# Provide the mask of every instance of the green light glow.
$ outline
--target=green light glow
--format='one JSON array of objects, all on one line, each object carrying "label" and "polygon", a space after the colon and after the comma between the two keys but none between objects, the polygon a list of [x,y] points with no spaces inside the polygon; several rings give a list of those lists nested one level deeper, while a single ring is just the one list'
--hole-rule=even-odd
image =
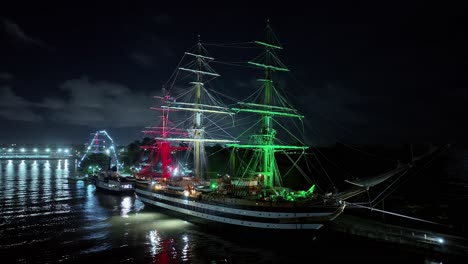
[{"label": "green light glow", "polygon": [[212,139],[194,138],[163,138],[157,137],[154,139],[159,140],[175,141],[188,142],[199,142],[218,143],[227,143],[238,142],[240,141],[234,140],[230,140],[216,139]]},{"label": "green light glow", "polygon": [[248,64],[250,64],[260,67],[267,69],[271,69],[273,70],[289,72],[289,69],[285,68],[275,67],[277,66],[263,64],[252,62],[249,61]]},{"label": "green light glow", "polygon": [[310,148],[307,146],[299,146],[279,145],[261,145],[245,144],[247,145],[239,144],[226,144],[226,146],[231,147],[237,148],[254,149],[284,149],[282,150],[291,149],[302,149],[302,150]]},{"label": "green light glow", "polygon": [[260,45],[261,45],[271,48],[279,49],[283,49],[282,47],[278,46],[263,42],[259,41],[256,41],[254,42]]},{"label": "green light glow", "polygon": [[257,81],[264,82],[268,82],[273,83],[273,81],[272,80],[264,79],[257,79]]},{"label": "green light glow", "polygon": [[273,111],[250,109],[232,108],[233,111],[242,112],[250,112],[263,114],[267,115],[278,116],[283,116],[300,118],[300,119],[304,118],[304,116],[295,114],[287,113]]},{"label": "green light glow", "polygon": [[266,108],[277,109],[288,111],[298,111],[295,109],[289,108],[277,106],[270,105],[266,105],[253,103],[248,103],[238,102],[239,105],[254,106]]},{"label": "green light glow", "polygon": [[197,107],[206,107],[210,108],[223,109],[227,111],[228,109],[228,108],[220,106],[214,105],[199,104],[195,103],[177,102],[168,102],[168,104],[177,105],[187,105]]},{"label": "green light glow", "polygon": [[297,200],[309,198],[313,195],[315,189],[315,185],[312,185],[307,191],[303,191],[303,190],[295,192],[289,192],[285,190],[283,190],[280,192],[280,196],[284,198],[283,199],[293,202]]},{"label": "green light glow", "polygon": [[229,112],[213,110],[203,109],[194,108],[176,107],[172,107],[162,106],[162,108],[167,108],[171,109],[184,110],[195,112],[205,112],[210,113],[225,114],[232,115],[235,113]]}]

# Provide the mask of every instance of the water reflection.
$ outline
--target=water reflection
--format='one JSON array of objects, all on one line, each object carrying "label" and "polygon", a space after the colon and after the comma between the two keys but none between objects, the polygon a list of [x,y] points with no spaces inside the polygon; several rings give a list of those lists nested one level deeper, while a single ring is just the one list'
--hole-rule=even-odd
[{"label": "water reflection", "polygon": [[181,257],[182,261],[188,261],[189,259],[189,251],[190,253],[189,241],[188,237],[185,233],[182,237],[182,239],[185,244],[183,249],[182,250],[182,255]]},{"label": "water reflection", "polygon": [[[265,245],[266,249],[254,243],[247,243],[244,234],[238,234],[240,238],[236,240],[226,235],[223,230],[220,234],[210,234],[187,222],[161,213],[154,209],[145,208],[144,204],[134,195],[126,196],[113,195],[97,192],[94,185],[81,181],[68,181],[67,176],[75,172],[73,161],[40,160],[22,162],[16,161],[0,161],[0,236],[0,253],[2,257],[2,263],[56,263],[69,259],[77,263],[100,260],[109,263],[226,263],[281,263],[299,261],[294,250],[298,250],[300,256],[309,254],[323,256],[318,251],[311,252],[314,246],[306,245],[301,248],[293,243],[288,243],[289,250],[280,253],[278,248],[286,248],[286,245],[275,245],[266,239],[260,243]],[[15,259],[11,261],[5,260],[6,253],[15,255]],[[27,189],[16,184],[21,182],[27,182]],[[25,192],[24,197],[16,196],[15,192]],[[288,253],[287,257],[280,256]],[[302,249],[309,246],[306,251]]]},{"label": "water reflection", "polygon": [[121,214],[119,214],[123,217],[128,217],[128,213],[130,212],[132,204],[132,200],[131,197],[124,197],[121,202],[120,207],[121,205]]},{"label": "water reflection", "polygon": [[172,238],[162,239],[161,238],[157,230],[153,230],[149,232],[148,238],[150,239],[150,248],[154,263],[170,263],[171,259],[175,259],[177,256],[177,252],[174,247],[174,241]]},{"label": "water reflection", "polygon": [[160,242],[161,244],[161,239],[159,235],[157,230],[150,230],[148,236],[147,236],[149,241],[150,247],[150,249],[152,257],[154,257],[159,254],[159,253],[161,249]]},{"label": "water reflection", "polygon": [[57,166],[55,170],[55,177],[54,196],[54,200],[61,199],[68,199],[66,198],[69,197],[68,185],[67,187],[66,183],[69,176],[68,164],[68,160],[58,160]]},{"label": "water reflection", "polygon": [[38,194],[38,180],[40,171],[38,162],[35,160],[32,165],[31,168],[30,173],[31,177],[27,190],[28,194],[28,198],[32,203],[36,203],[37,202]]},{"label": "water reflection", "polygon": [[15,174],[14,169],[14,165],[12,160],[8,160],[8,162],[6,168],[6,181],[5,188],[3,188],[3,190],[6,200],[10,201],[13,199],[14,191],[14,176]]},{"label": "water reflection", "polygon": [[26,184],[26,179],[27,175],[26,170],[26,164],[24,160],[21,160],[19,165],[18,166],[18,170],[17,175],[18,173],[18,179],[15,184],[17,188],[16,193],[17,199],[19,204],[18,205],[23,207],[26,203],[27,194],[26,189],[27,185]]},{"label": "water reflection", "polygon": [[47,160],[45,161],[43,172],[43,184],[41,184],[41,188],[40,197],[41,200],[46,200],[48,199],[44,199],[44,195],[42,195],[50,189],[51,167],[51,165],[49,161]]}]

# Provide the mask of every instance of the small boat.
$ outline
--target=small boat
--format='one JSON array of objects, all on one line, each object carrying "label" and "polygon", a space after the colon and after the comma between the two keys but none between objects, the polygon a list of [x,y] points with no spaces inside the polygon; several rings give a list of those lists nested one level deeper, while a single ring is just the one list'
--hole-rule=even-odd
[{"label": "small boat", "polygon": [[118,176],[124,178],[125,178],[126,181],[132,182],[136,182],[137,179],[134,174],[128,173],[120,173],[119,171]]},{"label": "small boat", "polygon": [[94,178],[94,183],[96,187],[96,190],[113,193],[118,194],[134,194],[134,182],[130,181],[125,177],[121,177],[114,173],[110,172],[101,172],[98,176]]},{"label": "small boat", "polygon": [[150,184],[151,180],[147,179],[135,179],[135,182],[141,184]]}]

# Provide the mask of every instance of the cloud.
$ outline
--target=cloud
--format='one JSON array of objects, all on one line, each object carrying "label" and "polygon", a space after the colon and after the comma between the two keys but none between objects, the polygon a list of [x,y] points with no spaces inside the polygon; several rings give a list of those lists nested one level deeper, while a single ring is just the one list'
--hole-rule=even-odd
[{"label": "cloud", "polygon": [[139,65],[145,68],[149,68],[153,66],[153,61],[152,57],[146,54],[142,53],[133,53],[129,55],[130,58]]},{"label": "cloud", "polygon": [[368,116],[368,112],[361,111],[354,106],[362,106],[379,99],[376,97],[366,95],[358,94],[351,90],[341,86],[332,84],[328,84],[324,89],[310,90],[301,99],[305,111],[312,113],[323,113],[334,120],[341,120],[342,122],[354,124],[361,124],[368,123],[374,118]]},{"label": "cloud", "polygon": [[100,127],[144,127],[152,124],[156,121],[155,113],[148,108],[155,103],[152,95],[134,92],[125,86],[105,81],[93,81],[86,77],[66,81],[59,87],[68,94],[68,98],[47,98],[39,105],[47,111],[49,120],[59,123],[64,123],[76,125]]},{"label": "cloud", "polygon": [[160,36],[151,35],[150,38],[150,46],[149,48],[153,51],[157,53],[158,57],[162,56],[167,57],[175,57],[176,55],[174,51],[173,52],[173,48],[169,42],[159,37]]},{"label": "cloud", "polygon": [[43,41],[39,39],[35,38],[32,37],[28,35],[21,29],[19,25],[10,20],[6,19],[3,19],[3,24],[2,22],[5,31],[11,38],[17,41],[42,47],[47,47],[48,45]]},{"label": "cloud", "polygon": [[388,127],[384,120],[394,118],[386,113],[389,102],[383,96],[363,94],[338,84],[328,84],[325,86],[312,89],[307,89],[303,95],[294,97],[293,104],[295,108],[305,115],[304,123],[308,137],[313,144],[332,143],[339,141],[346,141],[350,140],[357,143],[373,136],[382,135]]},{"label": "cloud", "polygon": [[34,104],[15,94],[12,88],[8,86],[0,87],[0,117],[11,120],[23,121],[32,122],[40,122],[44,120],[43,117],[34,111]]},{"label": "cloud", "polygon": [[[328,84],[327,86],[310,89],[303,96],[294,99],[299,102],[297,107],[306,117],[304,123],[312,138],[319,140],[325,139],[329,141],[337,140],[345,142],[362,143],[387,143],[435,141],[439,140],[444,133],[445,138],[451,138],[450,131],[455,131],[462,117],[453,113],[458,113],[451,108],[450,104],[444,96],[437,96],[438,104],[433,102],[435,95],[430,95],[428,99],[421,95],[418,99],[411,95],[403,96],[398,91],[378,90],[379,84],[375,84],[376,91],[361,91],[337,84]],[[450,95],[452,105],[456,108],[462,99],[456,100]]]},{"label": "cloud", "polygon": [[86,77],[69,80],[61,84],[60,89],[64,91],[66,95],[62,97],[49,97],[45,98],[40,102],[33,102],[15,94],[12,88],[8,86],[0,86],[0,118],[18,121],[39,122],[48,121],[48,122],[82,126],[107,128],[112,127],[122,128],[127,127],[141,127],[142,129],[146,126],[155,125],[158,121],[157,115],[154,111],[150,110],[151,106],[158,105],[153,96],[156,94],[146,94],[139,92],[135,92],[123,85],[112,83],[105,81],[93,81]]},{"label": "cloud", "polygon": [[167,25],[171,23],[172,23],[172,18],[167,14],[159,14],[153,17],[153,21],[160,25]]},{"label": "cloud", "polygon": [[13,75],[7,72],[0,72],[0,80],[8,81],[9,80],[13,79]]}]

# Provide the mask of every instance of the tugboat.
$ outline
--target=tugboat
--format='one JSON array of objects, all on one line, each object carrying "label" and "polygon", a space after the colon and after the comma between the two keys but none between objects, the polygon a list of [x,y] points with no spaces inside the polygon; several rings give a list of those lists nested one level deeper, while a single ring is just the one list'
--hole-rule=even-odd
[{"label": "tugboat", "polygon": [[117,194],[133,194],[135,189],[134,186],[134,182],[118,174],[116,166],[110,168],[106,171],[102,171],[98,173],[99,174],[94,176],[94,185],[96,186],[96,190],[106,192]]}]

